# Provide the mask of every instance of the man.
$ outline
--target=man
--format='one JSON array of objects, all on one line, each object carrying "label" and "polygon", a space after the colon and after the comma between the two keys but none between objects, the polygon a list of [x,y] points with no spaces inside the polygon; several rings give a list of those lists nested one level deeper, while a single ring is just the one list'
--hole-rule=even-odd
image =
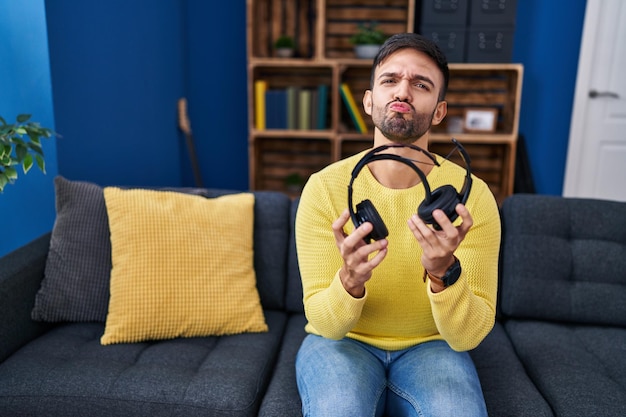
[{"label": "man", "polygon": [[[500,223],[497,205],[486,184],[475,177],[467,203],[455,206],[459,217],[453,224],[441,210],[434,210],[433,217],[442,230],[426,224],[415,212],[425,196],[424,187],[413,168],[394,160],[375,161],[363,168],[354,183],[354,201],[371,199],[389,230],[388,237],[368,243],[363,239],[372,231],[372,223],[366,222],[354,229],[347,206],[347,188],[352,171],[365,151],[329,166],[310,177],[303,191],[296,220],[296,240],[304,293],[307,335],[299,351],[296,365],[298,385],[305,416],[486,416],[485,404],[476,371],[467,351],[477,346],[492,328],[495,320]],[[382,47],[373,64],[370,89],[365,92],[363,106],[375,125],[374,147],[386,144],[411,144],[427,150],[431,125],[440,124],[447,112],[445,97],[449,74],[446,60],[434,43],[416,34],[393,35]],[[465,169],[436,155],[438,167],[425,154],[406,147],[392,147],[386,151],[412,160],[425,174],[432,189],[449,183],[460,190],[465,176]]]}]

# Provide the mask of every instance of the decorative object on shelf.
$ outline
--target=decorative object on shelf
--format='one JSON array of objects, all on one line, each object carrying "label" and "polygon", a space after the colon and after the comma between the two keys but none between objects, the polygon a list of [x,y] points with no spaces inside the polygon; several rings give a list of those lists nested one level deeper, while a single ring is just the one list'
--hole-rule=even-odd
[{"label": "decorative object on shelf", "polygon": [[366,59],[371,59],[375,57],[380,47],[388,37],[378,28],[378,24],[374,21],[359,24],[357,33],[350,37],[350,41],[354,46],[355,53],[357,58]]},{"label": "decorative object on shelf", "polygon": [[294,39],[290,36],[286,35],[282,35],[275,41],[274,45],[276,56],[284,58],[288,58],[293,57],[295,49],[295,43]]},{"label": "decorative object on shelf", "polygon": [[301,174],[297,172],[293,172],[287,176],[284,181],[287,192],[298,194],[301,192],[305,182],[305,178]]},{"label": "decorative object on shelf", "polygon": [[463,127],[466,132],[479,132],[488,133],[495,132],[497,123],[498,109],[494,108],[466,108],[464,111],[464,125]]},{"label": "decorative object on shelf", "polygon": [[7,184],[14,183],[18,176],[15,166],[21,165],[25,175],[31,168],[35,162],[40,170],[45,174],[45,166],[44,155],[40,139],[43,138],[49,138],[55,134],[51,129],[40,126],[37,122],[29,121],[32,115],[28,114],[19,114],[16,119],[16,123],[12,124],[8,124],[4,118],[0,116],[0,192],[3,192],[4,188]]}]

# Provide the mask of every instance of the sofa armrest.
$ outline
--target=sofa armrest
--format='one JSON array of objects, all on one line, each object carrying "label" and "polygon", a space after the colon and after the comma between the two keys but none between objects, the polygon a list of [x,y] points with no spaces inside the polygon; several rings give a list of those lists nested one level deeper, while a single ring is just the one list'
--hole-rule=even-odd
[{"label": "sofa armrest", "polygon": [[0,258],[0,363],[20,347],[46,330],[47,325],[31,321],[31,312],[37,292],[43,279],[50,238],[50,232],[34,240],[22,247]]}]

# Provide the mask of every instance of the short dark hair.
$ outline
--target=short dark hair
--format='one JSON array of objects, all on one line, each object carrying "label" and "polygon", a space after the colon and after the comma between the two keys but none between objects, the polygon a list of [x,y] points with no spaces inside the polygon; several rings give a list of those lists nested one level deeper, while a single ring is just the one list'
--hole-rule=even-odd
[{"label": "short dark hair", "polygon": [[376,68],[392,54],[401,49],[411,49],[422,52],[429,56],[437,66],[443,75],[444,83],[440,91],[439,98],[440,101],[444,100],[447,91],[449,80],[449,71],[447,59],[435,42],[417,33],[401,33],[390,36],[381,47],[374,60],[371,73],[370,84],[370,88],[373,88]]}]

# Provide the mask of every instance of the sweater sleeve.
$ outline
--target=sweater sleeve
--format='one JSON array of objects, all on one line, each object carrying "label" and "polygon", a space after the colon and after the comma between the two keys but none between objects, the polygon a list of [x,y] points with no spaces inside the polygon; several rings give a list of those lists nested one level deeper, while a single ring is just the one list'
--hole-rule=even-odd
[{"label": "sweater sleeve", "polygon": [[486,336],[494,326],[497,293],[498,261],[500,242],[501,226],[497,204],[492,194],[485,185],[480,189],[472,190],[476,199],[469,209],[475,222],[455,254],[461,263],[462,273],[458,281],[440,293],[431,293],[429,284],[428,290],[434,318],[438,331],[454,350],[463,351],[475,348]]},{"label": "sweater sleeve", "polygon": [[319,177],[314,174],[307,183],[302,193],[298,209],[295,228],[298,259],[302,279],[305,314],[309,323],[308,330],[328,338],[341,339],[353,328],[360,318],[362,309],[368,295],[358,299],[352,297],[344,288],[340,280],[338,272],[343,262],[334,240],[332,225],[343,209],[333,206],[328,193]]}]

